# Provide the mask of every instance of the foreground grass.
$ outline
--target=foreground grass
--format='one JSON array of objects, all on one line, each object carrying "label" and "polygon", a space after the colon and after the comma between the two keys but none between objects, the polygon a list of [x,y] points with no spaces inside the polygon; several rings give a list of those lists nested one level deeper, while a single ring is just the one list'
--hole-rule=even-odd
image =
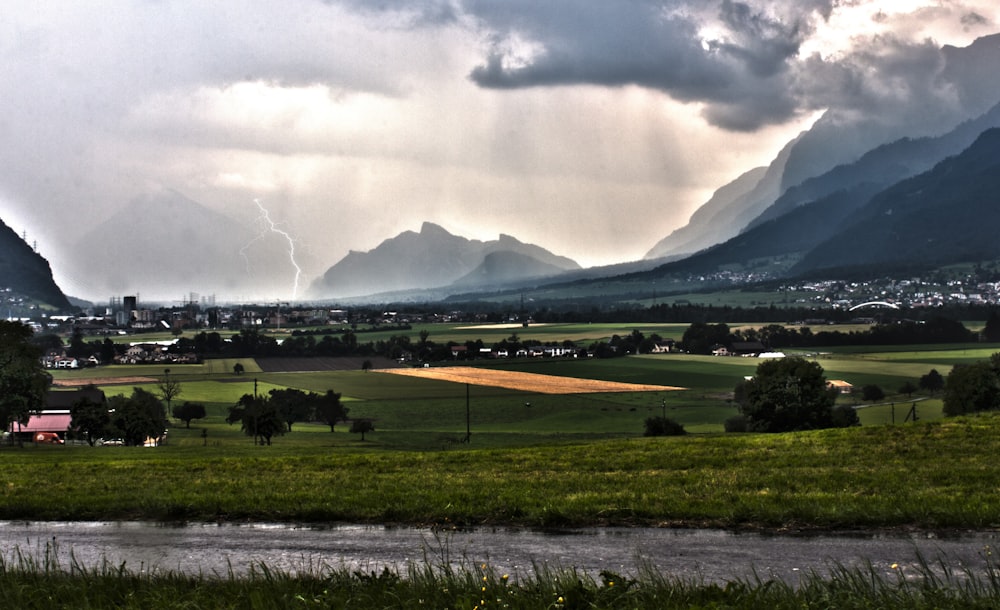
[{"label": "foreground grass", "polygon": [[345,569],[318,569],[311,573],[295,575],[258,566],[245,576],[191,576],[174,573],[132,572],[121,566],[59,566],[48,560],[38,563],[22,558],[0,559],[0,605],[6,608],[289,608],[525,608],[605,608],[609,609],[740,608],[802,609],[823,608],[923,608],[954,609],[995,608],[1000,602],[1000,573],[991,566],[983,573],[954,573],[923,564],[905,573],[901,569],[884,573],[872,567],[852,569],[836,567],[827,575],[807,573],[797,585],[757,578],[719,584],[677,579],[645,568],[635,579],[604,570],[598,578],[575,570],[553,570],[537,567],[530,574],[500,574],[486,565],[460,567],[417,565],[403,572],[391,569],[367,572]]},{"label": "foreground grass", "polygon": [[1000,450],[1000,415],[988,415],[910,424],[774,435],[694,435],[686,437],[601,440],[505,449],[473,449],[463,445],[440,451],[383,450],[375,443],[320,441],[269,447],[248,445],[171,446],[158,448],[25,447],[0,449],[0,519],[272,520],[290,522],[352,522],[434,524],[508,524],[522,526],[560,526],[616,524],[847,528],[862,527],[982,528],[1000,526],[1000,469],[995,458]]}]

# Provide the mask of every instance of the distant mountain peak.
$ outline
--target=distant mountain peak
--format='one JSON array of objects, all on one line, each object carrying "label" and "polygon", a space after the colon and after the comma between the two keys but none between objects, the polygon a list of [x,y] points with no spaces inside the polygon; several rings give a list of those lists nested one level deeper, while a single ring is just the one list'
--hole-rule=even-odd
[{"label": "distant mountain peak", "polygon": [[421,226],[420,235],[427,236],[439,235],[452,236],[454,235],[441,226],[432,222],[424,221]]},{"label": "distant mountain peak", "polygon": [[317,298],[348,297],[368,295],[383,292],[443,287],[456,283],[480,283],[494,281],[515,281],[519,278],[546,276],[580,268],[578,264],[566,257],[558,256],[539,246],[523,243],[509,235],[501,234],[497,240],[484,241],[468,239],[451,233],[439,225],[424,221],[419,232],[405,231],[380,243],[376,248],[366,252],[352,252],[328,269],[324,275],[313,282],[310,292]]}]

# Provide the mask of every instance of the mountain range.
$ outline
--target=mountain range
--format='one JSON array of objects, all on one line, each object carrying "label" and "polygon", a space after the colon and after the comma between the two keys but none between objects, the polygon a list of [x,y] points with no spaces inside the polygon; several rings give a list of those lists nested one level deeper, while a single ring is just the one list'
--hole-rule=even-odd
[{"label": "mountain range", "polygon": [[489,241],[472,240],[452,234],[438,225],[425,221],[419,232],[407,231],[384,241],[378,247],[366,252],[352,251],[312,284],[309,291],[315,298],[348,297],[384,292],[445,287],[453,287],[458,290],[506,286],[512,283],[556,276],[563,272],[580,269],[579,265],[569,258],[558,256],[539,246],[523,243],[508,235],[500,235],[498,239]]},{"label": "mountain range", "polygon": [[0,220],[0,288],[56,309],[65,310],[71,306],[67,297],[56,284],[48,261],[36,252],[8,226]]}]

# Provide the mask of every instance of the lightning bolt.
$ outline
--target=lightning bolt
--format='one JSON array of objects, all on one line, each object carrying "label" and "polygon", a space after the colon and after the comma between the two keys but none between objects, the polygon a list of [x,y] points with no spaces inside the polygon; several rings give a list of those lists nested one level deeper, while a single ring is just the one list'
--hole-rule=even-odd
[{"label": "lightning bolt", "polygon": [[246,254],[250,246],[264,238],[268,234],[276,234],[284,238],[288,245],[287,249],[290,262],[295,271],[291,298],[294,300],[297,296],[302,271],[295,258],[295,241],[289,233],[281,229],[270,217],[269,212],[258,199],[253,199],[260,212],[256,220],[258,235],[240,249],[240,254],[244,259],[247,265],[247,272],[251,272],[249,259]]}]

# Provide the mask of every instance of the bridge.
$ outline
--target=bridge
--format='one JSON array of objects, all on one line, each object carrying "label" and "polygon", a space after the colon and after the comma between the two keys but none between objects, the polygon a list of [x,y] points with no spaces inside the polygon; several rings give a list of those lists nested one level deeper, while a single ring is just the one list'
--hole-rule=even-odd
[{"label": "bridge", "polygon": [[856,305],[850,308],[849,307],[849,311],[854,311],[862,308],[871,307],[884,307],[894,309],[901,309],[898,305],[884,301],[871,301]]}]

